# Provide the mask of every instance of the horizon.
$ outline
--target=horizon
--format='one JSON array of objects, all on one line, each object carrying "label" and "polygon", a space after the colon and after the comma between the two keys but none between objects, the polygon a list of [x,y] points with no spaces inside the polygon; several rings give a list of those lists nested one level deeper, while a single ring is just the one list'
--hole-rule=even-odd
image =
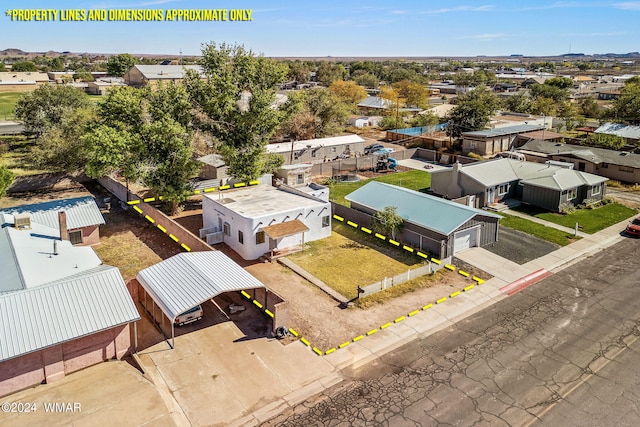
[{"label": "horizon", "polygon": [[[329,0],[321,5],[305,5],[289,0],[268,3],[250,0],[241,3],[228,0],[214,6],[220,9],[251,9],[245,16],[253,20],[241,22],[184,22],[166,21],[144,22],[111,22],[13,21],[5,14],[0,30],[0,40],[13,40],[4,49],[14,48],[29,52],[58,52],[181,56],[199,56],[201,44],[213,42],[244,45],[248,49],[269,57],[320,58],[396,58],[507,57],[515,55],[527,57],[554,57],[578,52],[585,55],[624,54],[640,50],[636,42],[640,37],[637,21],[640,14],[640,1],[562,2],[545,0],[515,4],[504,0],[480,2],[474,1],[433,1],[417,4],[409,0],[356,2],[345,5],[334,0]],[[176,9],[201,9],[211,7],[210,3],[199,0],[157,0],[89,2],[78,3],[65,0],[52,4],[38,0],[29,4],[29,9],[151,9],[166,11]],[[17,33],[20,41],[15,43]]]}]

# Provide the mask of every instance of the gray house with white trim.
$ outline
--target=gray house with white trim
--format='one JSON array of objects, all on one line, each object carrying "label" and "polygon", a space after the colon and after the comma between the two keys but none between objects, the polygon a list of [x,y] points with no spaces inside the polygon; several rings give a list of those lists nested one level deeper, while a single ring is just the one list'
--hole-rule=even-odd
[{"label": "gray house with white trim", "polygon": [[441,259],[445,259],[462,250],[472,247],[484,246],[498,240],[498,222],[501,217],[493,213],[477,209],[420,192],[375,181],[372,181],[344,197],[350,202],[351,208],[367,215],[371,219],[376,213],[390,206],[396,207],[399,215],[405,220],[398,239],[404,244],[430,253]]},{"label": "gray house with white trim", "polygon": [[432,172],[431,190],[436,194],[452,199],[470,195],[470,202],[476,207],[486,207],[506,199],[518,198],[527,203],[553,211],[558,212],[563,204],[567,203],[575,205],[600,200],[605,196],[607,178],[584,172],[573,170],[568,163],[566,167],[550,164],[543,164],[511,159],[499,159],[463,165],[456,163],[452,168]]}]

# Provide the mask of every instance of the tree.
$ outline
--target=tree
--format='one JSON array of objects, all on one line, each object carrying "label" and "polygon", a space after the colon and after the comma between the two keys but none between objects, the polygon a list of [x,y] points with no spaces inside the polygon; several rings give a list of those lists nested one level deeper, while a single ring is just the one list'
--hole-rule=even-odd
[{"label": "tree", "polygon": [[507,97],[503,100],[502,104],[504,109],[511,112],[520,113],[531,113],[532,107],[532,100],[530,96],[526,92],[522,92]]},{"label": "tree", "polygon": [[65,85],[45,85],[37,87],[33,92],[28,92],[21,95],[16,104],[15,110],[16,118],[24,122],[25,131],[41,135],[48,129],[60,123],[65,112],[74,109],[88,107],[91,102],[86,94],[81,90],[71,86]]},{"label": "tree", "polygon": [[130,69],[137,63],[136,58],[131,55],[127,53],[119,54],[120,55],[111,56],[108,60],[106,64],[107,70],[108,75],[112,76],[121,77]]},{"label": "tree", "polygon": [[262,169],[264,148],[272,134],[288,118],[284,112],[271,106],[275,100],[276,86],[285,80],[287,69],[286,65],[253,53],[242,46],[210,43],[203,46],[202,51],[203,57],[201,63],[206,79],[201,79],[195,72],[188,72],[184,81],[196,112],[194,124],[211,135],[220,142],[219,150],[229,168],[229,174],[240,179],[248,180],[257,178]]},{"label": "tree", "polygon": [[0,165],[0,199],[6,195],[8,189],[12,184],[15,178],[15,174],[11,171],[4,165]]},{"label": "tree", "polygon": [[328,89],[316,88],[307,91],[306,95],[305,104],[311,114],[316,118],[315,123],[315,137],[324,137],[334,135],[343,131],[350,113],[350,107],[345,103],[336,95]]},{"label": "tree", "polygon": [[376,229],[391,235],[392,239],[396,240],[396,232],[401,229],[404,221],[402,217],[398,214],[397,207],[393,206],[387,206],[381,211],[376,212],[373,218],[373,224]]},{"label": "tree", "polygon": [[429,101],[429,90],[425,85],[407,80],[403,80],[393,85],[393,86],[397,91],[400,98],[404,99],[406,104],[414,107],[423,108],[428,107]]},{"label": "tree", "polygon": [[631,125],[640,125],[640,83],[636,83],[633,79],[630,79],[621,90],[621,94],[619,98],[615,100],[608,116],[616,121]]},{"label": "tree", "polygon": [[6,68],[4,62],[0,62],[0,72],[5,72],[6,70]]},{"label": "tree", "polygon": [[15,62],[12,66],[10,71],[17,72],[33,72],[37,71],[37,67],[36,66],[33,62],[29,61],[23,61],[19,62]]},{"label": "tree", "polygon": [[431,127],[437,125],[439,122],[439,118],[431,112],[417,114],[415,118],[411,121],[411,125],[415,127]]},{"label": "tree", "polygon": [[559,86],[549,84],[546,82],[543,84],[533,84],[530,88],[530,92],[533,98],[549,98],[556,102],[560,102],[565,100],[568,96],[568,90]]},{"label": "tree", "polygon": [[616,135],[599,133],[592,133],[585,139],[585,143],[589,145],[594,145],[599,146],[605,148],[617,150],[621,148],[625,145],[625,139]]},{"label": "tree", "polygon": [[336,80],[329,86],[329,90],[339,97],[346,103],[354,105],[361,101],[367,97],[367,93],[365,89],[361,86],[352,81]]},{"label": "tree", "polygon": [[464,132],[483,129],[489,122],[490,116],[492,115],[499,104],[497,96],[491,92],[484,86],[479,86],[474,89],[458,97],[458,101],[456,107],[451,110],[445,118],[449,125],[447,129],[447,135],[458,138]]},{"label": "tree", "polygon": [[76,81],[88,82],[92,82],[96,80],[95,79],[92,74],[84,69],[77,69],[74,74],[72,78]]},{"label": "tree", "polygon": [[375,89],[378,87],[379,83],[379,79],[375,75],[368,73],[363,74],[359,75],[353,79],[358,84],[366,88]]},{"label": "tree", "polygon": [[323,60],[320,64],[316,73],[316,80],[323,85],[328,87],[335,81],[339,80],[343,80],[347,75],[346,69],[342,65],[329,62]]},{"label": "tree", "polygon": [[579,108],[579,111],[583,116],[596,119],[600,117],[601,113],[600,112],[600,108],[597,102],[592,98],[585,98],[580,100],[578,104]]},{"label": "tree", "polygon": [[57,57],[49,60],[48,67],[51,71],[64,71],[65,69],[65,65],[63,60],[61,57]]},{"label": "tree", "polygon": [[577,110],[572,102],[564,101],[558,107],[558,117],[564,120],[565,124],[566,131],[573,131],[576,127],[579,121],[581,121],[581,117],[579,117]]}]

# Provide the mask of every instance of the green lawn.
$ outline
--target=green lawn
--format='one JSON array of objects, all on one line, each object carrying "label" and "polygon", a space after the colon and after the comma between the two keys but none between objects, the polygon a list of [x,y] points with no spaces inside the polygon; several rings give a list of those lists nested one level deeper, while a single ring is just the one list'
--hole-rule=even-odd
[{"label": "green lawn", "polygon": [[379,281],[386,277],[391,277],[423,263],[420,258],[407,252],[399,250],[343,223],[334,223],[331,237],[307,243],[305,251],[288,256],[291,260],[321,280],[347,298],[351,299],[357,296],[357,286],[365,286]]},{"label": "green lawn", "polygon": [[10,120],[14,119],[14,110],[17,101],[23,93],[7,92],[8,93],[0,93],[0,120]]},{"label": "green lawn", "polygon": [[636,210],[624,206],[617,203],[612,203],[593,209],[580,209],[573,213],[569,214],[563,214],[555,213],[524,205],[515,208],[513,209],[556,224],[571,228],[575,227],[576,222],[582,227],[581,231],[590,234],[594,233],[626,219],[638,213]]},{"label": "green lawn", "polygon": [[510,215],[500,214],[504,217],[500,221],[500,225],[517,230],[550,242],[563,246],[574,242],[580,239],[580,237],[575,237],[562,231],[533,222],[526,219]]},{"label": "green lawn", "polygon": [[[417,170],[410,170],[412,171],[393,173],[375,178],[373,180],[395,185],[406,188],[423,192],[430,188],[431,177],[428,172]],[[356,182],[335,183],[331,187],[330,194],[331,200],[341,205],[348,206],[348,202],[343,197],[364,185],[371,180],[363,180]]]},{"label": "green lawn", "polygon": [[21,135],[19,136],[6,136],[0,137],[0,165],[6,166],[18,176],[39,174],[51,171],[42,170],[35,164],[32,149],[36,144],[34,139],[30,139]]}]

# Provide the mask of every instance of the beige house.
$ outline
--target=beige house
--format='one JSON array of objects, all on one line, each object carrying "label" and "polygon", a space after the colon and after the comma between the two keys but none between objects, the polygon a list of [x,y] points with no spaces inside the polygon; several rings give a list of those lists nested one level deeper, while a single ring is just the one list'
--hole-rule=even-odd
[{"label": "beige house", "polygon": [[0,72],[0,93],[13,92],[27,92],[35,90],[39,85],[51,83],[47,73],[33,72]]},{"label": "beige house", "polygon": [[467,132],[462,133],[462,149],[464,154],[473,153],[483,156],[492,156],[502,152],[507,151],[514,147],[519,134],[544,129],[544,125],[521,125]]},{"label": "beige house", "polygon": [[187,70],[193,70],[203,77],[203,69],[198,65],[134,65],[130,70],[125,73],[124,80],[127,85],[135,87],[140,87],[148,85],[154,87],[160,82],[180,82],[185,76]]}]

